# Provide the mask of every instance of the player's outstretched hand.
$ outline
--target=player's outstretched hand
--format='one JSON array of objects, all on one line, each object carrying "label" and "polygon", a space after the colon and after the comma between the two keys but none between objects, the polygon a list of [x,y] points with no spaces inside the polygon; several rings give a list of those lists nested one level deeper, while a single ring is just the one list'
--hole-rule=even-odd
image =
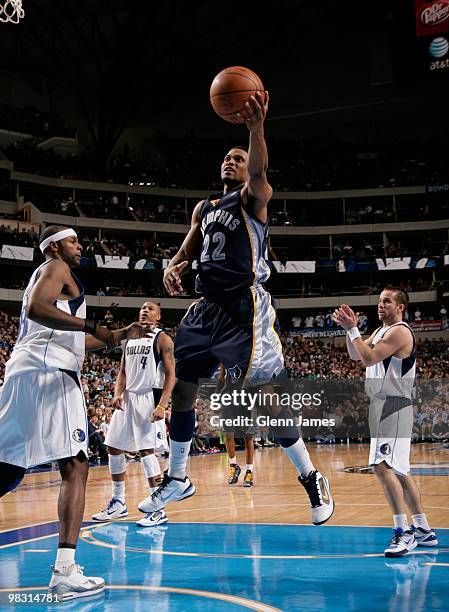
[{"label": "player's outstretched hand", "polygon": [[256,96],[251,96],[249,100],[245,104],[245,109],[239,114],[242,123],[245,123],[250,131],[254,128],[258,128],[264,123],[266,115],[268,111],[269,99],[269,95],[267,91],[263,92],[256,92]]},{"label": "player's outstretched hand", "polygon": [[166,290],[170,296],[175,296],[179,294],[184,292],[181,281],[181,276],[184,272],[188,265],[188,261],[182,261],[184,262],[167,267],[164,273],[163,283]]},{"label": "player's outstretched hand", "polygon": [[123,410],[123,402],[122,397],[116,397],[118,398],[114,398],[112,403],[112,407],[119,410]]},{"label": "player's outstretched hand", "polygon": [[131,339],[136,339],[144,337],[150,337],[153,335],[153,331],[155,326],[151,324],[143,324],[138,322],[134,322],[125,328],[126,334],[126,339],[130,340]]},{"label": "player's outstretched hand", "polygon": [[332,320],[346,330],[350,329],[357,326],[358,318],[359,313],[355,313],[348,305],[344,304],[339,307],[340,308],[335,309],[332,315]]},{"label": "player's outstretched hand", "polygon": [[165,407],[159,404],[158,404],[155,409],[154,409],[152,414],[151,421],[157,421],[165,419]]}]

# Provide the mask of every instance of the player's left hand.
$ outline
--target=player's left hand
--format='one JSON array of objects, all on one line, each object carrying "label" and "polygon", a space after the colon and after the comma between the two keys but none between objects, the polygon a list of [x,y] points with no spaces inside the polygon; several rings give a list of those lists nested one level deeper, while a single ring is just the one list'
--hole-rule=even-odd
[{"label": "player's left hand", "polygon": [[152,414],[151,419],[152,422],[161,420],[165,419],[165,407],[159,404],[158,404],[155,409],[154,409]]},{"label": "player's left hand", "polygon": [[263,125],[268,109],[269,99],[269,95],[267,91],[263,92],[256,92],[256,96],[251,96],[249,100],[245,104],[245,109],[237,115],[241,118],[241,123],[245,123],[250,131],[255,128],[258,128]]},{"label": "player's left hand", "polygon": [[337,325],[340,325],[343,329],[348,330],[352,328],[357,326],[358,318],[359,313],[355,313],[348,305],[344,304],[339,307],[340,308],[335,309],[332,315],[332,318]]}]

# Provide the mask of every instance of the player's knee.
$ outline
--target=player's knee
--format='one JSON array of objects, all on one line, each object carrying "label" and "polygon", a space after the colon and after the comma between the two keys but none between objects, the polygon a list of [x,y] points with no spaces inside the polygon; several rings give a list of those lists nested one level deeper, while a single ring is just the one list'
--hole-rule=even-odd
[{"label": "player's knee", "polygon": [[26,472],[25,468],[6,463],[0,462],[0,497],[4,496],[5,494],[14,490],[19,485],[23,478]]},{"label": "player's knee", "polygon": [[172,411],[179,412],[189,411],[189,410],[193,409],[193,405],[197,394],[197,385],[184,381],[178,379],[172,393]]}]

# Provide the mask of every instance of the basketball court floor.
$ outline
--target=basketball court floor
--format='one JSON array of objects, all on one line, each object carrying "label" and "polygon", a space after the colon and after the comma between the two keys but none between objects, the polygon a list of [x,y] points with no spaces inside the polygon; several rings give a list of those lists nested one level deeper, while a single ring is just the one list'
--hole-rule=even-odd
[{"label": "basketball court floor", "polygon": [[[169,523],[155,528],[139,528],[134,521],[141,517],[136,505],[146,494],[145,481],[140,463],[128,463],[127,490],[128,518],[111,523],[92,524],[90,516],[101,509],[111,495],[108,467],[94,467],[90,470],[85,518],[77,555],[87,574],[104,576],[107,587],[101,598],[60,604],[30,603],[30,597],[45,593],[57,544],[56,501],[60,477],[56,471],[28,474],[20,488],[0,501],[0,609],[98,610],[117,611],[154,609],[158,611],[213,610],[297,611],[302,610],[440,610],[446,608],[449,563],[449,446],[444,444],[413,445],[412,450],[412,471],[421,489],[425,510],[433,527],[438,530],[440,544],[437,549],[418,548],[402,559],[386,559],[382,552],[391,534],[391,516],[376,477],[366,469],[368,444],[331,446],[309,445],[314,463],[330,480],[336,504],[335,514],[326,526],[312,527],[305,493],[295,480],[295,473],[279,448],[257,449],[255,459],[255,486],[251,489],[226,484],[228,463],[225,454],[190,458],[189,474],[197,487],[197,495],[168,507]],[[238,460],[244,467],[244,453],[237,453]]]}]

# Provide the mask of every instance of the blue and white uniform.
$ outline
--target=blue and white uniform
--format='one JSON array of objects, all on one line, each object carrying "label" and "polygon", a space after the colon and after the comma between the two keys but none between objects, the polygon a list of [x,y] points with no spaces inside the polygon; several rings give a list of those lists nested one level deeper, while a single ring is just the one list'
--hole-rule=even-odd
[{"label": "blue and white uniform", "polygon": [[[82,450],[87,457],[87,420],[85,404],[80,382],[80,375],[85,353],[85,332],[53,330],[29,319],[26,315],[27,304],[32,290],[39,277],[40,271],[52,261],[48,260],[35,270],[24,293],[17,341],[6,367],[5,379],[0,400],[0,428],[1,434],[0,461],[20,466],[25,468],[63,458],[75,456]],[[68,300],[57,300],[55,304],[57,308],[80,318],[86,318],[86,306],[83,287],[72,271],[73,277],[79,289],[79,296]]]},{"label": "blue and white uniform", "polygon": [[195,383],[202,378],[210,378],[220,363],[225,366],[230,377],[243,382],[270,380],[283,369],[283,360],[281,342],[274,328],[276,317],[270,295],[263,286],[271,274],[266,260],[267,225],[250,214],[243,204],[240,187],[225,194],[219,193],[209,196],[202,205],[200,213],[201,240],[197,256],[198,266],[196,289],[203,297],[191,306],[181,323],[175,341],[176,373],[179,379]]},{"label": "blue and white uniform", "polygon": [[412,329],[404,322],[399,322],[392,325],[380,327],[372,339],[372,344],[376,346],[394,327],[403,326],[409,330],[413,340],[413,347],[409,356],[404,358],[392,356],[380,362],[366,368],[366,375],[365,388],[370,400],[370,423],[371,441],[369,463],[373,465],[385,461],[397,474],[406,475],[410,470],[410,448],[413,418],[412,395],[416,371],[416,341]]},{"label": "blue and white uniform", "polygon": [[163,329],[156,328],[152,337],[144,337],[139,339],[129,340],[124,343],[124,349],[126,385],[123,395],[122,410],[115,410],[105,439],[105,444],[119,450],[134,451],[150,449],[161,450],[168,450],[165,424],[165,420],[151,422],[151,415],[160,398],[165,378],[165,374],[161,357],[157,349],[158,338]]}]

